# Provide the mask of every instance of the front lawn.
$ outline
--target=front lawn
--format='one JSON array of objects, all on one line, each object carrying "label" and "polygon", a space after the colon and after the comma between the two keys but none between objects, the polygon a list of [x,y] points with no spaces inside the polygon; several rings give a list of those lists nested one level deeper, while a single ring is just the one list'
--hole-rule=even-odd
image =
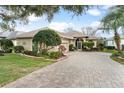
[{"label": "front lawn", "polygon": [[103,49],[103,52],[108,53],[114,53],[118,51],[116,50],[112,49],[114,50],[110,49],[105,49],[107,48]]},{"label": "front lawn", "polygon": [[50,61],[44,59],[38,58],[40,59],[33,58],[29,58],[22,56],[18,54],[5,54],[5,56],[0,56],[0,86],[2,86],[17,79],[26,75],[38,69],[53,63],[54,62]]},{"label": "front lawn", "polygon": [[116,57],[111,57],[113,60],[119,63],[124,65],[124,60]]}]

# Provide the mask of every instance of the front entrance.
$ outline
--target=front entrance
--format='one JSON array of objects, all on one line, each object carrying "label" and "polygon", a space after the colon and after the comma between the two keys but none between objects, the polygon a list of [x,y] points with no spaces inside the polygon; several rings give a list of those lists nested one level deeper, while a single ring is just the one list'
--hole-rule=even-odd
[{"label": "front entrance", "polygon": [[82,49],[82,44],[83,40],[81,38],[77,38],[75,44],[76,48],[78,49]]},{"label": "front entrance", "polygon": [[82,49],[82,42],[81,41],[77,41],[77,49]]}]

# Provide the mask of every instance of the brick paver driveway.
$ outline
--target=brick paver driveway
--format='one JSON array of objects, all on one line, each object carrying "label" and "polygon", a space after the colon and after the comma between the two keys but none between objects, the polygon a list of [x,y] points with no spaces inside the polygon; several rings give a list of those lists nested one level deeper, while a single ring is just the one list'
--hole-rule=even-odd
[{"label": "brick paver driveway", "polygon": [[92,52],[71,52],[73,53],[69,53],[69,57],[61,62],[57,62],[57,63],[51,65],[34,72],[20,79],[5,86],[6,87],[28,87],[65,87],[63,88],[72,87],[108,87],[124,87],[124,66],[118,63],[113,61],[109,58],[109,54],[104,53]]}]

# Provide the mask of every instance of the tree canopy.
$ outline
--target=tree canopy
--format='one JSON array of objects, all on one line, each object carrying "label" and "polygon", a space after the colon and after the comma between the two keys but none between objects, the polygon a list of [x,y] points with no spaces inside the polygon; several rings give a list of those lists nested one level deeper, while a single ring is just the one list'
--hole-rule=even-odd
[{"label": "tree canopy", "polygon": [[111,8],[110,9],[110,10],[106,16],[105,14],[105,16],[101,21],[103,25],[103,30],[109,32],[109,31],[113,31],[115,36],[114,35],[115,42],[117,46],[117,49],[120,50],[120,37],[118,31],[118,30],[121,26],[122,29],[124,26],[124,7],[122,6],[115,6]]},{"label": "tree canopy", "polygon": [[11,40],[7,39],[0,39],[0,45],[3,51],[4,49],[5,51],[13,47],[13,42]]},{"label": "tree canopy", "polygon": [[61,39],[59,35],[57,34],[58,33],[51,29],[45,29],[47,30],[42,30],[40,31],[34,36],[33,41],[35,43],[37,43],[41,45],[44,44],[47,46],[56,46],[61,44]]},{"label": "tree canopy", "polygon": [[40,17],[44,15],[47,16],[47,20],[50,21],[51,21],[54,16],[54,14],[59,13],[61,8],[62,9],[65,11],[69,12],[70,13],[74,13],[72,14],[77,16],[82,14],[90,8],[90,6],[86,5],[29,5],[31,6],[27,5],[3,5],[5,6],[0,6],[0,21],[1,19],[0,24],[1,28],[5,30],[14,30],[15,26],[16,26],[17,22],[26,23],[28,23],[28,17],[31,15],[35,15],[36,17]]}]

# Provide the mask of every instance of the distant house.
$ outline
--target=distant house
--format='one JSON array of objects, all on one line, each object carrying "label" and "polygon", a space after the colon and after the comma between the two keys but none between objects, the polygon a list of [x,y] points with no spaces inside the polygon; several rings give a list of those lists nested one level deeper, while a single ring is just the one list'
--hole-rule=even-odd
[{"label": "distant house", "polygon": [[[116,45],[115,40],[114,42],[114,37],[113,37],[106,39],[106,46],[115,46],[113,47],[117,48]],[[122,50],[122,46],[124,45],[124,35],[120,35],[121,41],[120,47]]]},{"label": "distant house", "polygon": [[[69,51],[69,44],[73,44],[77,49],[82,49],[82,42],[85,42],[87,40],[92,40],[94,43],[94,47],[97,47],[97,38],[95,37],[86,36],[81,33],[82,32],[77,31],[61,32],[56,31],[59,35],[61,37],[61,41],[62,41],[61,45],[64,45],[66,49],[66,51]],[[35,31],[24,32],[20,34],[21,33],[12,32],[14,33],[11,33],[16,35],[5,37],[12,40],[15,46],[18,45],[24,46],[25,50],[27,50],[32,51],[32,47],[33,43],[32,42],[34,35],[38,33],[40,31],[45,29],[49,29],[47,28],[40,28],[42,29],[33,30]],[[53,51],[57,51],[59,47],[60,46],[55,46],[50,50]]]}]

